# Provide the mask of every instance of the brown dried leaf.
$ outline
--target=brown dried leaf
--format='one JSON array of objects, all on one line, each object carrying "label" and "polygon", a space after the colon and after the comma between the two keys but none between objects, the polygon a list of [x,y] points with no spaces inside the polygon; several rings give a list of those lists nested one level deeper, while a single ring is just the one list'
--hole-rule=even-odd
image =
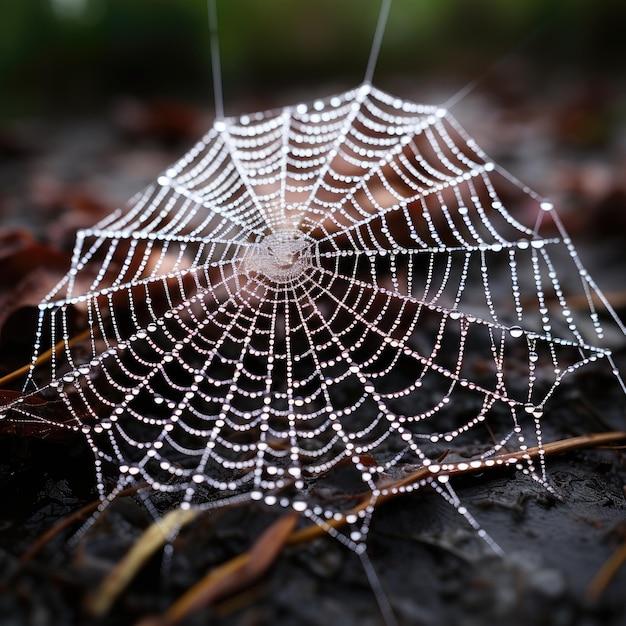
[{"label": "brown dried leaf", "polygon": [[[10,341],[11,345],[20,344],[30,345],[34,328],[30,322],[34,323],[36,319],[35,307],[65,273],[70,264],[70,258],[67,253],[39,243],[27,231],[13,230],[0,233],[0,328],[2,332],[3,344]],[[4,328],[10,318],[15,318],[10,330]],[[25,308],[33,308],[33,313],[22,314]],[[8,354],[10,358],[16,354],[13,347]],[[9,359],[3,359],[2,365],[7,365]]]},{"label": "brown dried leaf", "polygon": [[[247,553],[242,554],[214,570],[190,589],[161,617],[152,622],[156,626],[174,626],[199,609],[225,597],[230,596],[244,589],[261,576],[274,562],[287,542],[300,516],[294,511],[280,518],[264,531]],[[151,622],[147,621],[142,626],[148,626]]]},{"label": "brown dried leaf", "polygon": [[69,254],[38,242],[30,233],[20,230],[11,230],[0,234],[0,288],[12,287],[37,268],[46,267],[50,271],[56,271],[64,274],[70,264]]},{"label": "brown dried leaf", "polygon": [[35,417],[27,417],[17,412],[13,413],[9,412],[5,415],[10,419],[0,419],[0,438],[6,438],[11,437],[21,439],[30,437],[50,441],[61,442],[73,439],[76,431],[72,427],[68,428],[73,418],[65,409],[63,403],[49,401],[37,395],[25,395],[18,391],[5,389],[0,389],[0,409],[4,406],[22,398],[24,405],[37,406],[39,415]]},{"label": "brown dried leaf", "polygon": [[193,520],[199,513],[198,509],[184,509],[178,508],[168,513],[162,518],[153,523],[143,534],[126,555],[107,576],[93,597],[88,601],[87,609],[91,615],[98,616],[105,615],[122,592],[149,558],[166,543],[171,533]]}]

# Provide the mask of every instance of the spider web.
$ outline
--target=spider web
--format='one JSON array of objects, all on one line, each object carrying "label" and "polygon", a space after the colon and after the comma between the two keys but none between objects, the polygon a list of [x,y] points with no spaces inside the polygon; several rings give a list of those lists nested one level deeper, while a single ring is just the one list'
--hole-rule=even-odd
[{"label": "spider web", "polygon": [[[357,89],[311,103],[221,120],[185,155],[123,209],[91,228],[78,232],[70,271],[41,304],[32,363],[23,397],[4,408],[3,419],[32,420],[82,432],[93,452],[98,493],[105,502],[128,486],[148,483],[141,495],[156,516],[164,508],[216,508],[235,501],[254,500],[302,512],[355,551],[362,553],[376,501],[407,466],[430,468],[429,476],[401,489],[407,491],[427,485],[435,489],[478,529],[478,524],[451,489],[442,456],[463,449],[467,464],[493,464],[492,456],[504,447],[519,452],[512,465],[548,486],[542,454],[535,462],[525,451],[543,444],[541,423],[545,405],[566,375],[604,359],[624,387],[603,339],[603,322],[626,332],[579,259],[551,203],[523,185],[491,161],[446,110],[399,99],[366,84]],[[350,494],[371,492],[370,506],[350,517],[346,534],[330,526],[350,509]],[[585,293],[585,307],[570,306],[568,293]],[[325,480],[339,497],[324,498]],[[51,361],[46,365],[37,355],[51,348]],[[58,419],[58,402],[64,405],[69,418]],[[500,550],[484,531],[478,531],[495,550]]]}]

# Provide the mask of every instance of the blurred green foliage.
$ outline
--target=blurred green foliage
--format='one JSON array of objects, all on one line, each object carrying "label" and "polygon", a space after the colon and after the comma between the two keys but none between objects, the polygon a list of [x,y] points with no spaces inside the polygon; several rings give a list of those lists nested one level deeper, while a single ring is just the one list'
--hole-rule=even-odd
[{"label": "blurred green foliage", "polygon": [[[184,97],[211,103],[210,58],[206,0],[3,0],[0,5],[0,115],[5,117],[55,112],[82,112],[105,104],[116,95]],[[394,0],[377,73],[377,83],[381,77],[406,74],[415,77],[444,71],[471,80],[538,26],[544,29],[522,51],[537,67],[558,68],[569,65],[596,72],[608,67],[622,72],[626,64],[623,30],[626,25],[626,3],[622,0]],[[301,88],[313,82],[334,83],[346,88],[359,82],[363,75],[379,8],[379,0],[218,0],[219,25],[226,100],[243,93],[262,93],[278,87]]]}]

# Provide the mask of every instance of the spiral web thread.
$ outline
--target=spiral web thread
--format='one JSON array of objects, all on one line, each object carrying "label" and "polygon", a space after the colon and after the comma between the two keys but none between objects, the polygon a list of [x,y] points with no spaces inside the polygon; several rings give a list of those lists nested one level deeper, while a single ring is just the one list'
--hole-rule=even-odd
[{"label": "spiral web thread", "polygon": [[[43,422],[82,432],[93,452],[97,487],[104,502],[129,485],[147,483],[142,496],[149,506],[214,508],[246,498],[300,511],[357,552],[362,552],[376,500],[407,465],[430,468],[429,478],[401,489],[407,491],[429,484],[479,529],[448,483],[445,463],[437,461],[446,450],[475,467],[496,463],[489,459],[502,448],[520,451],[514,466],[546,485],[543,456],[534,462],[525,450],[543,444],[541,424],[545,403],[565,377],[593,362],[605,360],[624,387],[603,340],[603,323],[624,334],[625,330],[584,268],[553,207],[491,161],[445,109],[406,102],[366,84],[343,94],[280,110],[222,119],[186,154],[124,208],[92,228],[78,232],[70,271],[41,304],[31,371],[22,398],[5,407],[2,418]],[[331,527],[330,521],[344,516],[354,493],[371,492],[370,507],[349,516],[346,534]],[[38,365],[37,354],[61,342],[49,365]],[[569,307],[568,293],[585,293],[588,307]],[[89,341],[71,340],[87,327]],[[59,400],[69,417],[59,420]],[[319,483],[336,494],[329,501]],[[354,482],[331,478],[349,473]],[[479,530],[496,551],[498,545]]]}]

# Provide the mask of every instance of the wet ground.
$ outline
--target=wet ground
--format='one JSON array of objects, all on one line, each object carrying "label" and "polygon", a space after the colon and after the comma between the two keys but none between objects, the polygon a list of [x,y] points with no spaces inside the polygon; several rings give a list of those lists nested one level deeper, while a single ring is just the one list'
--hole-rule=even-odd
[{"label": "wet ground", "polygon": [[[453,510],[432,492],[405,496],[382,506],[375,514],[368,551],[401,625],[486,624],[621,626],[626,615],[625,599],[626,569],[622,568],[595,599],[590,594],[590,584],[605,561],[623,544],[626,535],[625,468],[623,450],[591,449],[567,453],[548,461],[550,479],[561,499],[556,499],[541,486],[506,469],[456,480],[459,497],[506,553],[497,558]],[[30,562],[20,567],[19,558],[47,528],[93,498],[90,486],[91,461],[79,444],[3,441],[0,481],[2,502],[1,532],[3,591],[0,604],[3,625],[128,624],[165,609],[210,569],[246,550],[274,516],[266,510],[250,505],[198,520],[177,539],[172,563],[163,573],[161,558],[153,558],[105,619],[95,621],[81,609],[91,594],[148,523],[143,509],[129,497],[117,503],[79,545],[67,546],[73,530],[63,533]],[[210,609],[200,611],[184,624],[220,623],[225,625],[280,624],[382,624],[374,598],[357,556],[326,536],[306,545],[285,549],[268,575],[250,589]],[[546,438],[600,430],[593,408],[582,408],[577,388],[570,386],[552,406]],[[617,407],[624,405],[606,376],[593,374],[585,382]],[[620,411],[602,411],[601,418],[619,426]]]},{"label": "wet ground", "polygon": [[[504,550],[505,557],[495,557],[453,509],[431,492],[407,495],[381,506],[375,515],[368,550],[399,623],[418,626],[461,625],[621,626],[626,623],[626,567],[622,566],[595,598],[590,587],[601,566],[626,543],[626,456],[622,448],[569,451],[548,460],[549,476],[560,500],[528,478],[509,469],[458,478],[454,485],[461,499]],[[0,622],[4,626],[98,624],[132,624],[167,607],[210,568],[246,550],[273,518],[271,512],[249,505],[197,520],[177,538],[171,563],[164,568],[161,557],[153,558],[106,617],[98,622],[83,609],[88,597],[148,523],[144,510],[130,497],[115,503],[83,541],[67,546],[79,523],[60,535],[26,565],[18,560],[51,525],[94,499],[90,456],[79,440],[42,440],[41,433],[3,431],[0,441]],[[33,307],[65,269],[75,228],[93,224],[173,161],[210,122],[202,110],[178,103],[156,104],[120,101],[110,115],[96,120],[24,121],[7,126],[0,135],[0,210],[5,231],[1,237],[0,376],[29,359]],[[469,99],[454,111],[496,160],[554,199],[589,269],[623,314],[626,308],[624,293],[626,202],[626,123],[614,113],[624,94],[602,99],[594,85],[564,86],[552,96],[518,98],[515,107],[503,103],[514,96],[505,89]],[[268,574],[244,592],[189,617],[184,624],[257,625],[380,625],[381,617],[358,557],[326,536],[305,545],[286,548]],[[545,439],[552,441],[586,433],[626,429],[626,400],[609,371],[591,368],[562,386],[544,417]],[[626,372],[625,343],[616,335],[616,359]]]}]

